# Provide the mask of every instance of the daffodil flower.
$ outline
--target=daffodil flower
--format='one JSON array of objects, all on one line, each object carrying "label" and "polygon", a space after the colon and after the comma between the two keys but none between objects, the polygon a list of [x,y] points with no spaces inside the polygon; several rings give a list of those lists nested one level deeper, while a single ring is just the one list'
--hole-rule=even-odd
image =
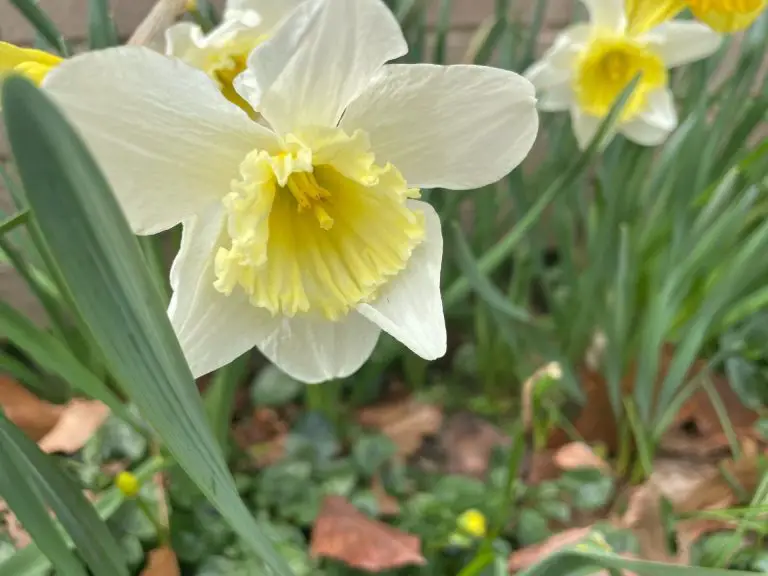
[{"label": "daffodil flower", "polygon": [[627,13],[629,20],[628,29],[634,33],[642,33],[674,17],[688,7],[696,18],[710,26],[714,30],[723,33],[730,33],[745,29],[753,24],[768,5],[768,0],[625,0]]},{"label": "daffodil flower", "polygon": [[715,52],[720,44],[720,37],[709,28],[697,22],[683,21],[669,21],[641,34],[630,34],[627,29],[627,19],[622,0],[582,0],[589,12],[591,22],[572,25],[561,32],[550,49],[524,74],[535,85],[540,96],[540,109],[547,111],[570,111],[573,130],[582,149],[590,142],[600,124],[622,92],[639,73],[640,79],[619,117],[617,129],[627,138],[641,145],[652,146],[662,143],[677,126],[678,120],[669,84],[668,69],[701,59]]},{"label": "daffodil flower", "polygon": [[251,108],[233,87],[233,80],[245,70],[248,55],[255,47],[268,38],[271,33],[290,13],[302,0],[229,0],[223,15],[222,22],[206,35],[198,25],[190,22],[181,22],[169,27],[166,33],[166,54],[179,58],[191,65],[202,70],[217,82],[224,95],[232,102],[251,112]]},{"label": "daffodil flower", "polygon": [[305,383],[351,375],[370,356],[382,328],[426,360],[445,354],[446,332],[439,285],[442,253],[441,224],[432,206],[418,200],[420,188],[471,189],[495,182],[516,167],[529,152],[539,127],[533,85],[513,72],[479,66],[386,65],[408,49],[396,19],[380,0],[307,0],[250,55],[242,80],[234,83],[241,96],[262,115],[258,123],[224,97],[208,75],[185,64],[138,47],[119,47],[69,59],[46,78],[44,85],[81,134],[104,171],[135,232],[153,234],[183,222],[182,244],[171,270],[172,299],[168,312],[194,376],[199,376],[220,367],[255,346],[282,370]]},{"label": "daffodil flower", "polygon": [[62,61],[62,57],[39,50],[30,48],[22,48],[9,43],[0,41],[0,78],[9,73],[21,74],[39,85],[48,72]]}]

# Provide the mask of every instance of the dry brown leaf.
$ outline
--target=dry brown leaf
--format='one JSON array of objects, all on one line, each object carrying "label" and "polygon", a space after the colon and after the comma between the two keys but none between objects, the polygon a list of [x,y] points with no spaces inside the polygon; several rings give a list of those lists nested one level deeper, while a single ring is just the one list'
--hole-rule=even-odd
[{"label": "dry brown leaf", "polygon": [[497,446],[509,445],[510,438],[504,434],[496,427],[484,420],[467,412],[462,412],[451,417],[446,423],[440,435],[440,441],[441,447],[447,457],[447,471],[451,474],[461,474],[481,478],[485,475],[493,449]]},{"label": "dry brown leaf", "polygon": [[634,490],[630,496],[627,509],[621,521],[622,526],[633,531],[637,539],[642,557],[647,560],[670,563],[674,560],[669,553],[667,543],[661,509],[662,493],[654,483],[647,482]]},{"label": "dry brown leaf", "polygon": [[[728,441],[715,409],[706,391],[702,389],[696,392],[684,403],[674,421],[660,441],[659,447],[663,451],[689,457],[705,457],[728,450]],[[573,420],[573,425],[583,440],[590,444],[598,442],[605,444],[612,454],[618,449],[618,429],[613,413],[605,379],[586,362],[577,372],[586,399],[582,410]],[[739,438],[754,437],[755,433],[752,427],[758,418],[757,413],[743,405],[725,377],[715,374],[709,374],[710,381],[725,408]],[[675,348],[669,344],[662,348],[659,358],[659,367],[655,384],[657,390],[665,378],[674,358]],[[548,448],[555,449],[571,442],[571,437],[565,430],[555,429],[549,438]],[[631,366],[622,380],[621,386],[623,394],[632,394],[635,384],[636,366]],[[526,383],[522,397],[524,422],[530,423],[530,382],[535,380],[536,374]],[[696,359],[686,375],[690,379],[704,373],[709,365],[704,359]]]},{"label": "dry brown leaf", "polygon": [[378,476],[374,476],[372,482],[371,491],[375,497],[380,514],[386,516],[393,516],[400,513],[400,506],[398,500],[387,492],[383,484]]},{"label": "dry brown leaf", "polygon": [[81,449],[106,420],[110,413],[110,409],[100,401],[94,400],[72,399],[64,408],[56,424],[38,443],[43,451],[49,453],[60,453],[71,454]]},{"label": "dry brown leaf", "polygon": [[435,434],[440,430],[443,419],[443,414],[441,409],[435,406],[417,402],[411,399],[405,400],[362,409],[358,414],[358,421],[364,426],[375,428],[390,438],[398,448],[397,454],[402,457],[410,456],[418,450],[425,436]]},{"label": "dry brown leaf", "polygon": [[31,537],[21,524],[16,516],[4,500],[0,500],[0,526],[4,526],[10,540],[17,549],[21,549],[25,547],[32,541]]},{"label": "dry brown leaf", "polygon": [[316,520],[312,533],[310,549],[312,556],[334,558],[352,567],[367,571],[376,572],[393,569],[408,565],[422,565],[427,562],[420,551],[420,538],[401,531],[381,522],[368,518],[342,497],[338,496],[327,496],[324,501],[322,508]]},{"label": "dry brown leaf", "polygon": [[508,569],[512,573],[522,570],[537,562],[543,558],[561,549],[577,544],[588,536],[592,530],[591,526],[568,529],[553,535],[543,542],[514,551],[510,556],[508,563]]},{"label": "dry brown leaf", "polygon": [[584,468],[593,468],[598,469],[606,473],[610,473],[611,469],[607,462],[595,454],[591,447],[582,442],[572,442],[563,446],[556,451],[553,458],[555,464],[562,470],[566,471]]},{"label": "dry brown leaf", "polygon": [[8,418],[32,439],[38,441],[43,437],[54,427],[65,407],[52,404],[38,398],[14,380],[6,376],[0,375],[0,405]]},{"label": "dry brown leaf", "polygon": [[162,547],[150,551],[148,557],[146,566],[139,576],[180,576],[181,573],[175,553],[170,547]]},{"label": "dry brown leaf", "polygon": [[531,452],[526,455],[523,467],[523,476],[527,484],[535,486],[542,482],[555,479],[561,476],[562,472],[560,468],[554,463],[554,452],[550,450],[535,452]]}]

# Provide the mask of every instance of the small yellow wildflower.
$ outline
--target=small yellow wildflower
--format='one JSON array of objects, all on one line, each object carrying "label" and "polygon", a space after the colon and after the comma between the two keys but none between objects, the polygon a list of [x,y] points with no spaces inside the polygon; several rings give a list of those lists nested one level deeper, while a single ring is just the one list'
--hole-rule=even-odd
[{"label": "small yellow wildflower", "polygon": [[733,33],[751,26],[768,5],[768,0],[625,0],[626,10],[628,18],[628,28],[632,34],[641,33],[649,30],[661,23],[673,18],[682,11],[688,7],[695,17],[709,26],[714,30],[724,33]]},{"label": "small yellow wildflower", "polygon": [[131,498],[135,497],[140,492],[140,483],[137,477],[133,474],[124,470],[117,475],[115,482],[117,487],[126,497]]},{"label": "small yellow wildflower", "polygon": [[8,73],[14,73],[21,74],[39,85],[50,70],[62,62],[63,58],[37,49],[26,48],[22,48],[9,43],[0,41],[0,78]]},{"label": "small yellow wildflower", "polygon": [[457,525],[462,532],[475,538],[483,538],[487,532],[487,522],[484,514],[476,509],[469,509],[462,513],[457,520]]}]

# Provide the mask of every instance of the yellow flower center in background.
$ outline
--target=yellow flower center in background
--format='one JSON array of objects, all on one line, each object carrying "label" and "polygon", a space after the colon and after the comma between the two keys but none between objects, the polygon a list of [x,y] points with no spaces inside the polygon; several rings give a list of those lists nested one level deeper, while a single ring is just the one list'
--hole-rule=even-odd
[{"label": "yellow flower center in background", "polygon": [[622,113],[622,120],[628,120],[643,110],[648,94],[658,88],[665,86],[667,81],[667,71],[661,58],[643,45],[625,37],[598,37],[592,41],[578,59],[576,73],[573,80],[576,97],[582,110],[591,115],[599,117],[605,116],[623,91],[637,74],[641,74],[640,80]]},{"label": "yellow flower center in background", "polygon": [[685,0],[686,4],[697,18],[704,22],[714,29],[720,32],[732,32],[744,29],[751,25],[768,5],[768,0]]},{"label": "yellow flower center in background", "polygon": [[210,48],[205,55],[201,68],[213,79],[217,82],[224,96],[232,102],[242,108],[252,116],[255,114],[250,104],[237,93],[233,84],[236,77],[245,70],[249,54],[257,45],[266,40],[268,36],[264,35],[254,39],[231,40],[218,47]]},{"label": "yellow flower center in background", "polygon": [[215,257],[216,289],[228,295],[237,287],[245,291],[254,306],[291,317],[297,314],[317,313],[331,320],[338,320],[357,305],[371,299],[383,284],[404,269],[414,249],[424,238],[424,216],[406,206],[407,199],[418,197],[418,190],[408,188],[400,172],[392,164],[376,165],[366,135],[358,130],[350,136],[339,129],[312,129],[303,134],[286,137],[284,151],[274,154],[259,149],[250,153],[241,164],[240,172],[224,202],[228,215],[223,244]]},{"label": "yellow flower center in background", "polygon": [[39,85],[50,70],[56,66],[62,61],[61,57],[37,49],[23,48],[4,42],[0,42],[0,76],[10,73],[15,73],[23,75],[38,85]]}]

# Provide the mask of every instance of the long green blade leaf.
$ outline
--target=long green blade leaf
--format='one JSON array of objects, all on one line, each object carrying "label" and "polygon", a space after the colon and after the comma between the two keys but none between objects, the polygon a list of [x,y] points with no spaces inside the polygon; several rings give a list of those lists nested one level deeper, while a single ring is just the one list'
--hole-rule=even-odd
[{"label": "long green blade leaf", "polygon": [[118,41],[117,32],[113,21],[110,12],[109,0],[89,0],[89,40],[91,49],[99,49],[117,45]]},{"label": "long green blade leaf", "polygon": [[[3,478],[10,484],[3,486],[3,497],[17,498],[26,492],[15,493],[23,484],[27,489],[26,497],[33,489],[50,507],[77,547],[78,552],[95,574],[114,574],[118,576],[129,576],[122,552],[109,529],[99,517],[78,486],[56,466],[51,457],[41,452],[37,445],[26,436],[0,413],[0,457],[2,461]],[[28,517],[36,521],[27,528],[40,546],[54,541],[56,556],[50,558],[56,565],[61,560],[67,561],[67,567],[59,566],[63,573],[84,574],[83,570],[74,568],[66,556],[72,556],[43,507],[47,523],[41,523],[34,501],[27,501],[12,508],[23,521],[27,504],[35,511]],[[31,529],[44,530],[36,535]]]},{"label": "long green blade leaf", "polygon": [[9,0],[28,21],[39,34],[62,56],[68,56],[71,52],[69,46],[61,33],[53,22],[49,17],[37,4],[34,0]]},{"label": "long green blade leaf", "polygon": [[240,498],[221,452],[210,430],[198,391],[162,304],[160,294],[148,273],[138,245],[103,175],[73,130],[43,93],[22,77],[7,79],[3,87],[3,109],[8,135],[31,206],[82,316],[91,329],[118,381],[131,384],[130,395],[144,416],[165,442],[171,454],[204,494],[264,562],[279,574],[291,575],[291,571],[266,538]]},{"label": "long green blade leaf", "polygon": [[[47,576],[51,568],[50,560],[43,554],[37,541],[34,541],[0,564],[0,576]],[[124,494],[114,486],[102,493],[99,499],[94,504],[97,514],[104,520],[109,519],[121,506],[125,500]],[[147,461],[133,471],[140,484],[148,482],[155,474],[163,468],[165,464],[161,458],[156,457]],[[73,541],[67,536],[63,530],[59,530],[66,544],[71,549],[74,545]]]}]

